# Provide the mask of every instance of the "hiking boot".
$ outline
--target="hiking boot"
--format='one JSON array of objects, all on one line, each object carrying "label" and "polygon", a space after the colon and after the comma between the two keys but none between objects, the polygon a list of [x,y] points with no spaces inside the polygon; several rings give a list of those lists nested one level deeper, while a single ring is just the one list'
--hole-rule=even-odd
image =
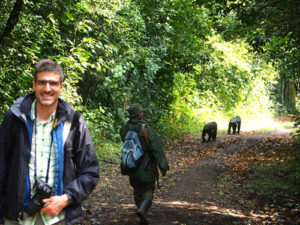
[{"label": "hiking boot", "polygon": [[137,212],[137,215],[140,219],[140,225],[147,225],[149,224],[146,218],[146,213],[150,207],[152,202],[148,200],[143,200]]}]

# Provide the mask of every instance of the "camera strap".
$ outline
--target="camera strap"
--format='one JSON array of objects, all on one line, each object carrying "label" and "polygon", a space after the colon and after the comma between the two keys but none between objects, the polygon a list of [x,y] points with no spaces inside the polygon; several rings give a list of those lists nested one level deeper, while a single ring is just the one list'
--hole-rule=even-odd
[{"label": "camera strap", "polygon": [[[51,133],[50,131],[51,140],[49,152],[48,162],[47,166],[46,179],[45,181],[47,184],[49,177],[50,162],[52,149],[53,139],[52,134],[53,136],[53,131],[57,123],[57,117],[55,114],[55,117],[52,128]],[[37,179],[37,139],[36,141],[37,133],[37,117],[36,104],[35,107],[35,155],[34,169],[34,174],[35,182]]]}]

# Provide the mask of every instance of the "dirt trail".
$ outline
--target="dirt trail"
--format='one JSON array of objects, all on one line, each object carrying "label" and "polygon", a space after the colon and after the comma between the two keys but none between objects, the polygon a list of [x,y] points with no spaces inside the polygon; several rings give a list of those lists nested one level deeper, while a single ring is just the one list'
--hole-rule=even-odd
[{"label": "dirt trail", "polygon": [[[171,169],[167,176],[161,178],[160,182],[163,186],[159,189],[156,189],[154,202],[148,213],[148,217],[151,225],[169,225],[173,224],[188,225],[201,225],[260,224],[275,224],[274,217],[264,218],[260,215],[254,215],[243,203],[243,188],[238,186],[227,187],[228,183],[223,181],[230,170],[224,159],[230,157],[235,153],[251,146],[257,145],[262,139],[272,135],[279,136],[289,137],[291,134],[281,132],[260,134],[252,134],[248,132],[240,135],[235,135],[219,134],[216,142],[206,143],[201,142],[200,136],[186,136],[174,143],[170,144],[166,143],[166,150]],[[85,204],[87,218],[79,224],[92,224],[115,225],[119,224],[130,225],[140,224],[135,214],[135,208],[130,185],[126,176],[121,176],[119,170],[119,166],[113,166],[109,173],[102,174],[101,181]],[[290,224],[282,222],[277,224]]]}]

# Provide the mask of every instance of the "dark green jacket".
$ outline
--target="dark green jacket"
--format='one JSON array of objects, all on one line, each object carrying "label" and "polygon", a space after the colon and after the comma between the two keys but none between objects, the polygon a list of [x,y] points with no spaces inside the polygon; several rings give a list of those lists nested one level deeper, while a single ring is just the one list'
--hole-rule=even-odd
[{"label": "dark green jacket", "polygon": [[[121,128],[120,133],[123,142],[127,132],[127,131],[132,130],[137,130],[141,123],[145,123],[148,130],[148,139],[151,147],[147,150],[151,152],[161,172],[163,173],[170,169],[167,160],[166,155],[161,142],[157,134],[153,128],[147,122],[143,120],[138,120],[132,119],[127,122],[127,126],[125,125]],[[146,163],[149,159],[149,152],[146,152],[145,156],[141,164],[137,169],[133,170],[127,171],[121,166],[121,173],[124,175],[129,175],[131,179],[143,182],[155,182],[155,173],[151,164],[145,168]],[[140,132],[139,139],[144,149],[148,149],[147,148],[144,138]]]}]

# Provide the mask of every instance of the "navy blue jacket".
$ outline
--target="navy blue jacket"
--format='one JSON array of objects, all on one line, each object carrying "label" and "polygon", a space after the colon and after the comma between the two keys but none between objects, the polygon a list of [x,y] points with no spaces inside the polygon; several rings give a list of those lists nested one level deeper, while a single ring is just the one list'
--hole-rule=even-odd
[{"label": "navy blue jacket", "polygon": [[[54,131],[58,135],[53,135],[53,138],[57,137],[59,139],[53,141],[55,147],[56,157],[55,186],[57,196],[67,192],[73,198],[73,203],[64,209],[66,222],[67,225],[72,224],[83,218],[83,212],[81,203],[92,191],[96,185],[99,179],[99,164],[95,152],[93,143],[89,133],[88,128],[82,116],[71,108],[70,104],[60,99],[59,100],[56,117],[58,121]],[[11,220],[16,220],[23,219],[24,204],[28,201],[28,193],[30,193],[28,180],[31,145],[32,129],[32,123],[30,117],[30,109],[35,97],[33,93],[19,98],[6,114],[0,128],[0,225],[3,221],[4,217]]]}]

